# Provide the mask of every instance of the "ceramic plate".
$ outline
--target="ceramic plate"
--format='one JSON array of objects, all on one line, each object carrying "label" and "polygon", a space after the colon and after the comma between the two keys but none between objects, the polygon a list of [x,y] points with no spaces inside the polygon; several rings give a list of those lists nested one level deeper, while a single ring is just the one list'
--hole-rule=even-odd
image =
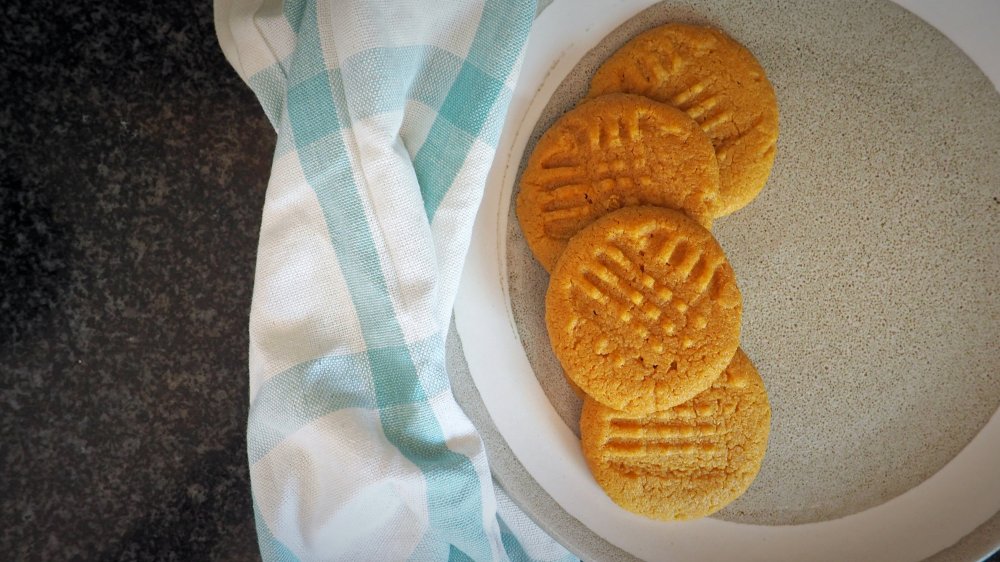
[{"label": "ceramic plate", "polygon": [[[1000,354],[1000,97],[988,78],[947,38],[902,8],[890,3],[741,2],[727,1],[653,5],[649,2],[556,2],[544,11],[534,27],[476,227],[455,313],[471,375],[494,424],[532,482],[499,478],[525,510],[582,556],[598,556],[548,525],[540,505],[553,499],[571,519],[620,550],[648,560],[760,559],[919,560],[950,546],[1000,511]],[[510,206],[523,161],[544,129],[582,97],[592,71],[616,48],[641,31],[671,20],[720,26],[756,54],[775,87],[782,117],[775,169],[762,194],[746,208],[716,222],[712,230],[728,254],[745,299],[741,345],[757,365],[770,393],[773,418],[768,454],[758,478],[743,497],[713,517],[685,523],[654,522],[617,508],[591,478],[580,452],[577,425],[580,403],[566,385],[545,335],[543,302],[547,275],[530,256]],[[1000,543],[994,532],[985,547]]]}]

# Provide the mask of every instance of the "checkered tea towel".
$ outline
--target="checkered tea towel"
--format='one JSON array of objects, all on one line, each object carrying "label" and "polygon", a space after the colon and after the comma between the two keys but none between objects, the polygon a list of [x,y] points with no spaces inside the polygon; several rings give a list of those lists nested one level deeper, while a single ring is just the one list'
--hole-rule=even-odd
[{"label": "checkered tea towel", "polygon": [[248,452],[260,547],[264,560],[564,560],[572,557],[519,511],[493,481],[479,434],[453,399],[445,369],[444,342],[473,223],[535,11],[534,0],[419,1],[305,0],[215,0],[217,34],[226,57],[255,93],[278,134],[263,214],[250,322],[250,411],[248,423]]}]

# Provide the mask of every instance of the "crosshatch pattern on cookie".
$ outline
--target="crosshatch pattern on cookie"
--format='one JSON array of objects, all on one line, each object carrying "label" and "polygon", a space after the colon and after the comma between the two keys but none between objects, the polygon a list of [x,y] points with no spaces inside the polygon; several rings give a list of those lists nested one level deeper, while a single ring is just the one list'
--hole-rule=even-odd
[{"label": "crosshatch pattern on cookie", "polygon": [[548,291],[546,320],[553,347],[568,377],[586,393],[609,407],[634,413],[646,413],[676,405],[707,388],[729,362],[738,347],[741,300],[734,274],[722,250],[709,232],[679,212],[652,207],[634,207],[610,213],[574,237],[554,271]]}]

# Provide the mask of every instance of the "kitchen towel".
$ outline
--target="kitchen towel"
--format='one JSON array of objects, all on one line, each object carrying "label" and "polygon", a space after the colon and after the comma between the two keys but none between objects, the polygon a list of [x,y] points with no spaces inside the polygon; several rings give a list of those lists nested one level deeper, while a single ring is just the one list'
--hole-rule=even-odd
[{"label": "kitchen towel", "polygon": [[493,481],[479,434],[453,399],[445,367],[445,338],[472,227],[535,12],[534,0],[421,1],[305,0],[215,0],[216,31],[226,57],[257,96],[278,135],[263,213],[250,318],[248,452],[259,543],[264,560],[572,560],[571,555],[526,518]]}]

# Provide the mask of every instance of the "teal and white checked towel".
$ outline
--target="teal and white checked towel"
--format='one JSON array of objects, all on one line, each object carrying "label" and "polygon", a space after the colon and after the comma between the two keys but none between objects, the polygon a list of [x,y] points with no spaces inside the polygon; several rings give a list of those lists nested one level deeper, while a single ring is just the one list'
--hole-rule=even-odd
[{"label": "teal and white checked towel", "polygon": [[254,91],[279,134],[262,219],[250,324],[250,411],[248,423],[248,452],[260,546],[264,560],[563,560],[571,556],[522,514],[493,482],[480,436],[453,399],[444,365],[444,341],[474,219],[534,14],[535,0],[414,1],[310,0],[215,0],[216,28],[225,56]]}]

